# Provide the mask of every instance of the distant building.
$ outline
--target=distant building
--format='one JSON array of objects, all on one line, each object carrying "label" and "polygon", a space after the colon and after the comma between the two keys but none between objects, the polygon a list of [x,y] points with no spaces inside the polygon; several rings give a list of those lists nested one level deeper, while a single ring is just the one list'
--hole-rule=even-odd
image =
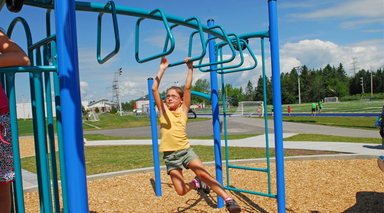
[{"label": "distant building", "polygon": [[135,100],[135,111],[136,109],[138,113],[141,113],[149,111],[149,95],[147,95],[140,97],[141,98]]},{"label": "distant building", "polygon": [[[16,108],[17,118],[20,119],[28,119],[32,118],[32,110],[31,103],[29,102],[27,103],[18,103],[16,104]],[[56,117],[55,102],[52,102],[52,111],[53,117]],[[88,101],[82,101],[81,103],[84,107],[86,111],[88,108]],[[46,116],[47,114],[46,104],[44,101],[45,111],[44,109]]]},{"label": "distant building", "polygon": [[100,99],[100,100],[89,103],[88,106],[89,111],[93,112],[94,111],[98,108],[100,112],[106,112],[110,111],[114,108],[117,108],[118,103],[114,103],[110,101],[107,99]]}]

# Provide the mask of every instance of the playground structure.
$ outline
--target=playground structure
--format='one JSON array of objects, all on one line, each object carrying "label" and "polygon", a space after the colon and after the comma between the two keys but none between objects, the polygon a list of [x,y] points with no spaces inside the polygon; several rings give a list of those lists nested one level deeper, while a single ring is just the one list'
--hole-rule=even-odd
[{"label": "playground structure", "polygon": [[[141,9],[117,6],[111,0],[106,4],[61,0],[25,0],[23,4],[46,9],[46,38],[33,43],[31,31],[26,20],[20,17],[14,19],[8,27],[7,35],[12,38],[12,32],[16,24],[20,22],[24,28],[27,39],[27,54],[31,62],[31,67],[10,67],[0,69],[0,81],[5,85],[10,104],[11,121],[16,181],[13,185],[15,212],[25,212],[17,128],[15,88],[15,73],[29,73],[31,98],[33,103],[32,111],[40,203],[41,212],[60,212],[60,207],[57,172],[55,151],[52,106],[47,104],[47,122],[44,115],[44,94],[51,94],[51,72],[53,80],[60,165],[63,207],[64,212],[88,212],[88,203],[82,123],[79,78],[75,10],[98,12],[97,59],[101,65],[118,53],[120,46],[119,33],[116,16],[123,15],[139,17],[136,26],[135,55],[138,63],[142,63],[163,57],[171,54],[176,44],[172,32],[173,27],[182,26],[195,29],[190,38],[188,57],[191,56],[193,35],[198,34],[202,45],[202,52],[200,56],[192,57],[191,61],[199,61],[199,65],[193,65],[203,72],[210,72],[211,82],[211,95],[205,95],[212,103],[216,173],[217,179],[222,185],[220,129],[218,98],[217,74],[221,74],[224,92],[224,74],[249,70],[257,67],[257,61],[248,44],[248,40],[260,37],[263,62],[263,72],[265,72],[264,53],[264,38],[269,38],[271,49],[273,96],[275,115],[274,119],[277,181],[277,195],[262,193],[254,193],[277,198],[279,212],[285,212],[285,195],[281,105],[280,73],[277,24],[276,1],[268,0],[269,21],[270,25],[268,31],[239,35],[226,33],[223,27],[214,24],[214,20],[208,20],[207,26],[203,25],[197,17],[186,19],[164,14],[160,8],[150,11]],[[140,23],[145,19],[151,19],[163,22],[167,35],[163,52],[147,58],[140,58],[139,37]],[[101,20],[104,13],[112,13],[115,39],[115,49],[105,57],[101,58]],[[248,50],[254,61],[254,66],[241,68],[244,61],[243,50]],[[51,30],[50,13],[55,8],[56,33],[52,35]],[[223,46],[228,46],[233,54],[229,59],[224,60],[222,56],[222,50]],[[153,143],[154,153],[155,173],[158,174],[158,156],[157,143]],[[241,59],[240,64],[223,66],[232,61],[238,52]],[[160,177],[156,174],[156,194],[161,197]],[[202,63],[203,59],[206,54],[206,45],[209,50],[209,63]],[[155,117],[154,105],[150,104],[151,122]],[[218,196],[218,208],[224,207],[224,201]],[[45,95],[45,103],[53,103],[50,95]],[[180,65],[183,61],[170,63],[170,67]],[[5,0],[0,0],[0,10],[5,6]],[[49,139],[49,148],[50,162],[48,159],[47,134]],[[157,133],[153,129],[152,134],[153,138],[157,138]],[[152,79],[149,79],[148,84],[151,92]],[[229,168],[237,168],[227,163],[227,174]],[[227,189],[249,192],[229,187],[229,181]],[[264,169],[253,169],[257,171],[270,172]],[[204,40],[204,33],[208,33],[208,39]],[[150,102],[154,96],[150,93]],[[222,40],[215,45],[215,40]],[[77,175],[69,175],[67,171]],[[220,60],[218,56],[220,51]]]}]

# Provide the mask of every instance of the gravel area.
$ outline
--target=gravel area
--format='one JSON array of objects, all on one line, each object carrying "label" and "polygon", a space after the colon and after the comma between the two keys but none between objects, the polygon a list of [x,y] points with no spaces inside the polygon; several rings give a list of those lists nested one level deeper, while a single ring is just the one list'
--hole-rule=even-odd
[{"label": "gravel area", "polygon": [[[330,160],[296,161],[285,161],[286,212],[369,212],[384,212],[384,173],[379,168],[376,160]],[[208,195],[193,191],[184,196],[179,196],[175,191],[172,183],[165,171],[161,171],[162,191],[162,197],[156,197],[154,182],[154,172],[127,175],[88,182],[88,196],[90,212],[94,213],[111,212],[109,213],[122,212],[228,212],[225,208],[217,209],[217,195],[213,192]],[[265,173],[253,171],[230,169],[230,186],[236,188],[259,192],[268,193],[268,179]],[[242,208],[244,212],[277,212],[277,199],[245,193],[229,191],[230,196],[234,198]],[[24,194],[26,212],[40,212],[38,192]],[[33,155],[33,139],[20,139],[22,157]],[[297,155],[335,154],[336,153],[302,150],[285,150],[285,153],[291,153]],[[271,163],[271,186],[272,194],[276,194],[275,164]],[[185,170],[184,177],[186,181],[191,181],[194,176],[193,172]],[[266,164],[247,164],[242,166],[266,168]],[[208,171],[214,176],[215,172],[215,167],[207,167]],[[227,177],[224,171],[224,186]]]}]

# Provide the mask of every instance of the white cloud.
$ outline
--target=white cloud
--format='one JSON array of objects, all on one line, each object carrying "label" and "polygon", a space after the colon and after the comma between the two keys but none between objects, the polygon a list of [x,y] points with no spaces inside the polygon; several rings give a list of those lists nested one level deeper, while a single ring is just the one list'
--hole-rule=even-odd
[{"label": "white cloud", "polygon": [[382,0],[363,0],[365,1],[357,0],[352,1],[332,1],[338,5],[336,5],[325,9],[321,9],[313,12],[292,14],[292,16],[299,18],[309,18],[314,19],[318,18],[339,17],[344,18],[349,17],[347,18],[354,17],[368,17],[372,18],[377,17],[382,17],[383,15],[384,4]]},{"label": "white cloud", "polygon": [[[357,65],[358,69],[356,71],[360,69],[369,69],[371,66],[378,67],[382,66],[384,61],[383,57],[384,55],[383,48],[378,48],[378,46],[384,46],[382,41],[381,45],[377,45],[381,41],[376,40],[367,41],[347,46],[340,46],[329,41],[322,41],[317,39],[315,40],[303,40],[297,43],[287,43],[283,45],[280,52],[281,56],[281,63],[289,61],[288,62],[292,64],[290,70],[288,65],[285,69],[290,71],[298,62],[302,65],[306,65],[309,69],[316,69],[323,68],[328,64],[337,67],[341,63],[348,74],[353,74],[353,58],[356,58],[358,63]],[[281,67],[285,67],[283,63]]]},{"label": "white cloud", "polygon": [[81,94],[85,94],[86,92],[87,90],[88,92],[88,83],[84,81],[80,81],[80,86]]},{"label": "white cloud", "polygon": [[378,23],[383,22],[383,18],[378,18],[374,19],[370,19],[356,20],[344,22],[340,24],[340,26],[341,28],[352,29],[358,28],[363,26],[367,26],[365,25],[373,23]]}]

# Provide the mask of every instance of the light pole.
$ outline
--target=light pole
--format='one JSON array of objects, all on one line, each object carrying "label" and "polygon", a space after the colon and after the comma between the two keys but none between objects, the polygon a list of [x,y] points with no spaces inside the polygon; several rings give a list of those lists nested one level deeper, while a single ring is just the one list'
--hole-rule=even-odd
[{"label": "light pole", "polygon": [[371,67],[371,98],[373,98],[373,79],[372,66]]},{"label": "light pole", "polygon": [[362,96],[364,93],[364,88],[363,77],[360,77],[362,89]]},{"label": "light pole", "polygon": [[302,67],[303,66],[296,66],[298,67],[294,67],[298,72],[297,71],[298,75],[298,92],[299,100],[299,104],[301,104],[301,100],[300,87],[300,74]]},{"label": "light pole", "polygon": [[24,122],[26,120],[25,115],[25,110],[24,103],[23,94],[22,97],[22,102],[23,112]]},{"label": "light pole", "polygon": [[119,105],[120,116],[122,116],[121,99],[120,96],[120,91],[119,76],[120,76],[122,72],[122,68],[118,68],[118,91]]}]

